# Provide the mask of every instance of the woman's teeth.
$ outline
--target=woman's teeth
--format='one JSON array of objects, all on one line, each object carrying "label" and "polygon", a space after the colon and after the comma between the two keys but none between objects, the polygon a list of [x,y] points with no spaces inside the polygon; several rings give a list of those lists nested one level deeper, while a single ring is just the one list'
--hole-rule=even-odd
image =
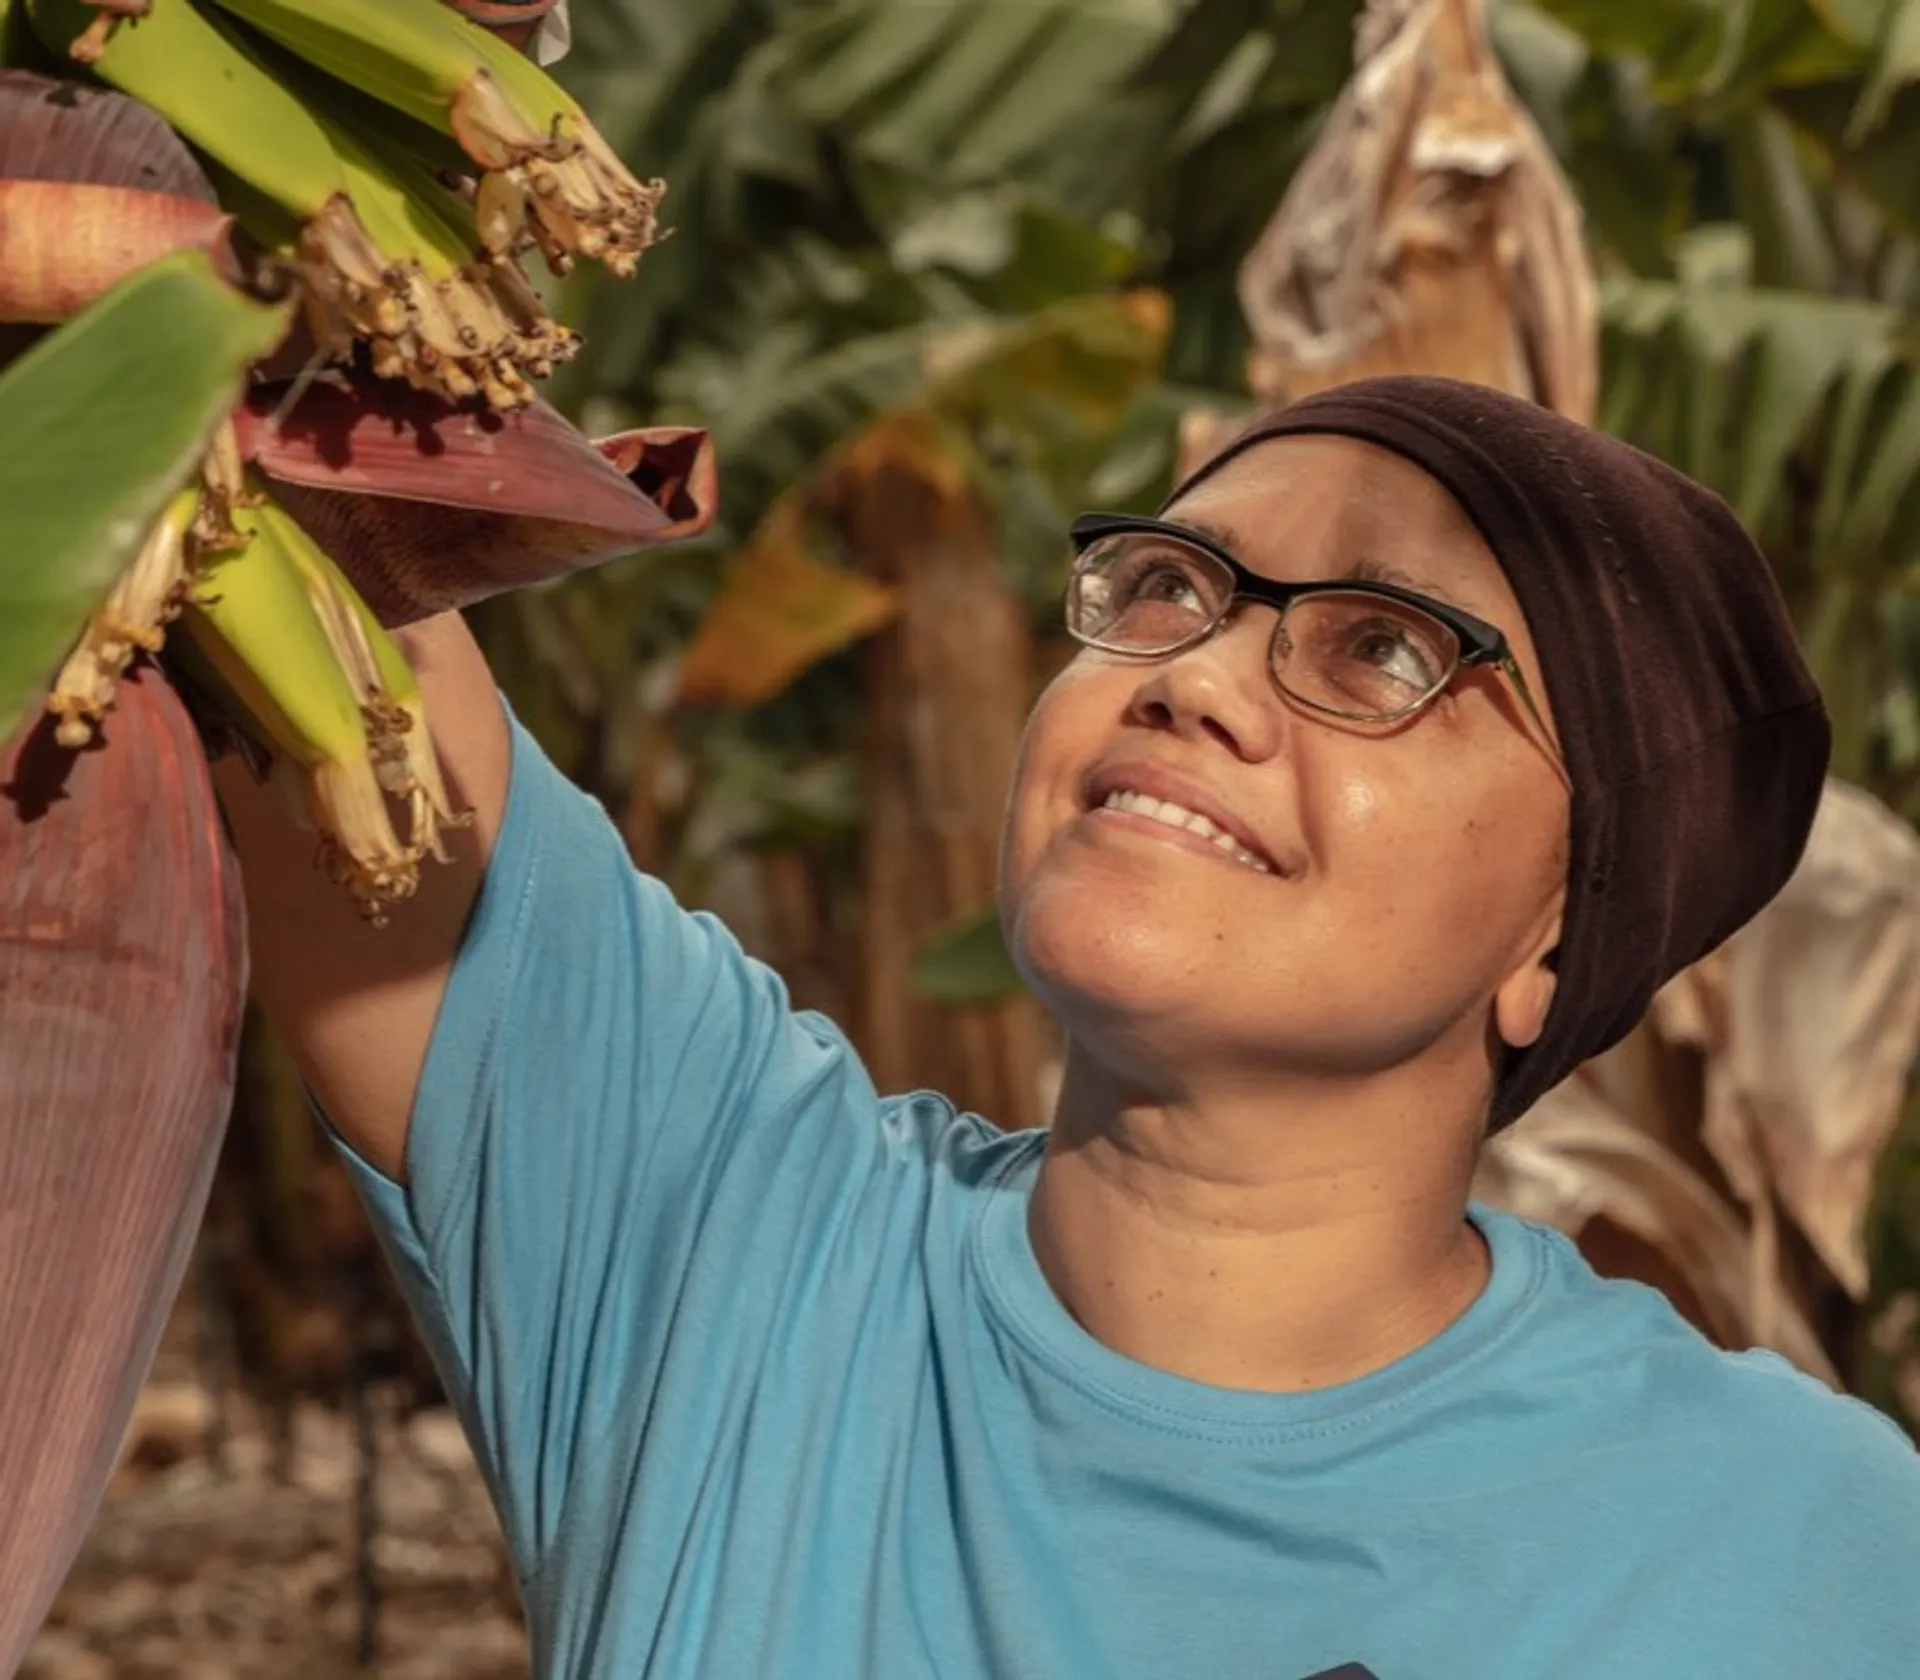
[{"label": "woman's teeth", "polygon": [[1125,790],[1111,793],[1103,802],[1103,808],[1141,815],[1177,829],[1186,829],[1210,841],[1224,853],[1238,862],[1261,873],[1271,873],[1271,867],[1266,861],[1245,848],[1205,816],[1172,802]]}]

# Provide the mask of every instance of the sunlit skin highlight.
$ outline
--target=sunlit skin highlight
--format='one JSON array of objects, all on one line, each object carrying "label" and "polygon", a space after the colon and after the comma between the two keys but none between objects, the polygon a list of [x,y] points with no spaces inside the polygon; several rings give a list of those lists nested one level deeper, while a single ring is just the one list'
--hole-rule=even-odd
[{"label": "sunlit skin highlight", "polygon": [[[1101,1342],[1137,1360],[1203,1383],[1274,1391],[1324,1387],[1381,1367],[1437,1335],[1484,1287],[1488,1257],[1463,1213],[1500,1045],[1523,1046],[1539,1035],[1550,1003],[1566,863],[1567,791],[1551,753],[1497,671],[1466,670],[1431,708],[1387,731],[1352,727],[1289,702],[1269,674],[1274,611],[1247,603],[1217,636],[1151,663],[1083,650],[1049,687],[1029,720],[1002,841],[1002,913],[1015,960],[1068,1035],[1064,1081],[1029,1220],[1037,1256],[1062,1303]],[[1203,525],[1255,572],[1283,582],[1397,571],[1503,630],[1536,697],[1547,693],[1520,608],[1496,559],[1440,485],[1389,452],[1338,437],[1295,437],[1252,448],[1168,510],[1167,518]],[[1091,808],[1117,782],[1201,808],[1272,864],[1268,873],[1144,816]]]}]

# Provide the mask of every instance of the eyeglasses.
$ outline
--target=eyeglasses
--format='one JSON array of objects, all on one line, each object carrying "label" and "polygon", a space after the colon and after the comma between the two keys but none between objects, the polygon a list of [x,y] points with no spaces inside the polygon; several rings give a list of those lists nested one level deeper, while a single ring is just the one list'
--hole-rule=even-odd
[{"label": "eyeglasses", "polygon": [[1315,711],[1365,725],[1390,725],[1409,719],[1433,703],[1464,666],[1490,666],[1504,673],[1564,779],[1564,764],[1505,635],[1494,626],[1414,590],[1379,581],[1323,581],[1283,584],[1258,576],[1209,537],[1178,524],[1142,517],[1091,512],[1074,521],[1071,531],[1075,554],[1066,597],[1067,628],[1078,642],[1101,651],[1145,659],[1164,658],[1203,643],[1229,623],[1235,602],[1249,600],[1274,607],[1279,615],[1268,653],[1274,681],[1288,697]]}]

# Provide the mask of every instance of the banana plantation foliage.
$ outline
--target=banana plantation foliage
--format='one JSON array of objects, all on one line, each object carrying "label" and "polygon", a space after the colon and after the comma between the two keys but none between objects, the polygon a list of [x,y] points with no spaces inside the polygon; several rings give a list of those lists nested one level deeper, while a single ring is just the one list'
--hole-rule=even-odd
[{"label": "banana plantation foliage", "polygon": [[[1920,1425],[1920,372],[1908,324],[1920,302],[1920,0],[678,0],[573,0],[571,55],[553,71],[440,0],[0,0],[0,1029],[17,1033],[50,965],[91,964],[70,1052],[0,1067],[0,1210],[19,1184],[69,1187],[0,1230],[0,1333],[76,1320],[139,1279],[122,1342],[85,1350],[23,1331],[50,1406],[30,1465],[0,1441],[0,1484],[47,1513],[20,1556],[0,1530],[0,1672],[9,1672],[79,1541],[209,1200],[246,1379],[274,1404],[348,1383],[355,1326],[398,1323],[368,1254],[364,1230],[317,1236],[312,1184],[331,1180],[284,1057],[244,1011],[238,901],[194,735],[272,775],[312,821],[318,860],[374,919],[396,918],[462,815],[442,785],[418,685],[389,630],[447,607],[468,608],[515,710],[684,901],[715,907],[806,1005],[845,1022],[883,1087],[932,1086],[1010,1126],[1045,1122],[1056,1046],[1002,950],[992,904],[999,808],[1030,698],[1069,652],[1058,622],[1067,522],[1082,505],[1151,510],[1181,467],[1254,410],[1372,371],[1438,371],[1514,390],[1650,448],[1726,495],[1773,560],[1835,720],[1834,778],[1803,869],[1775,907],[1661,995],[1645,1024],[1487,1152],[1481,1194],[1575,1233],[1596,1265],[1657,1284],[1718,1341],[1762,1345]],[[168,1050],[105,1084],[105,1033]],[[140,939],[183,968],[168,1023]],[[389,1362],[425,1398],[433,1382],[418,1352]]]}]

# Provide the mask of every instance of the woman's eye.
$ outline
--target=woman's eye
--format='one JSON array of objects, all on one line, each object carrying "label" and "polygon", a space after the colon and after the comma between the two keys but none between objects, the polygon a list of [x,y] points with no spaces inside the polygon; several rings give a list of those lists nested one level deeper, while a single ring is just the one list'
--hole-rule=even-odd
[{"label": "woman's eye", "polygon": [[1170,562],[1148,565],[1138,574],[1131,588],[1131,595],[1136,601],[1173,605],[1197,604],[1199,593],[1193,579],[1184,569]]},{"label": "woman's eye", "polygon": [[1403,626],[1384,623],[1357,628],[1349,643],[1349,656],[1410,689],[1424,692],[1436,685],[1441,675],[1440,666],[1432,651]]}]

